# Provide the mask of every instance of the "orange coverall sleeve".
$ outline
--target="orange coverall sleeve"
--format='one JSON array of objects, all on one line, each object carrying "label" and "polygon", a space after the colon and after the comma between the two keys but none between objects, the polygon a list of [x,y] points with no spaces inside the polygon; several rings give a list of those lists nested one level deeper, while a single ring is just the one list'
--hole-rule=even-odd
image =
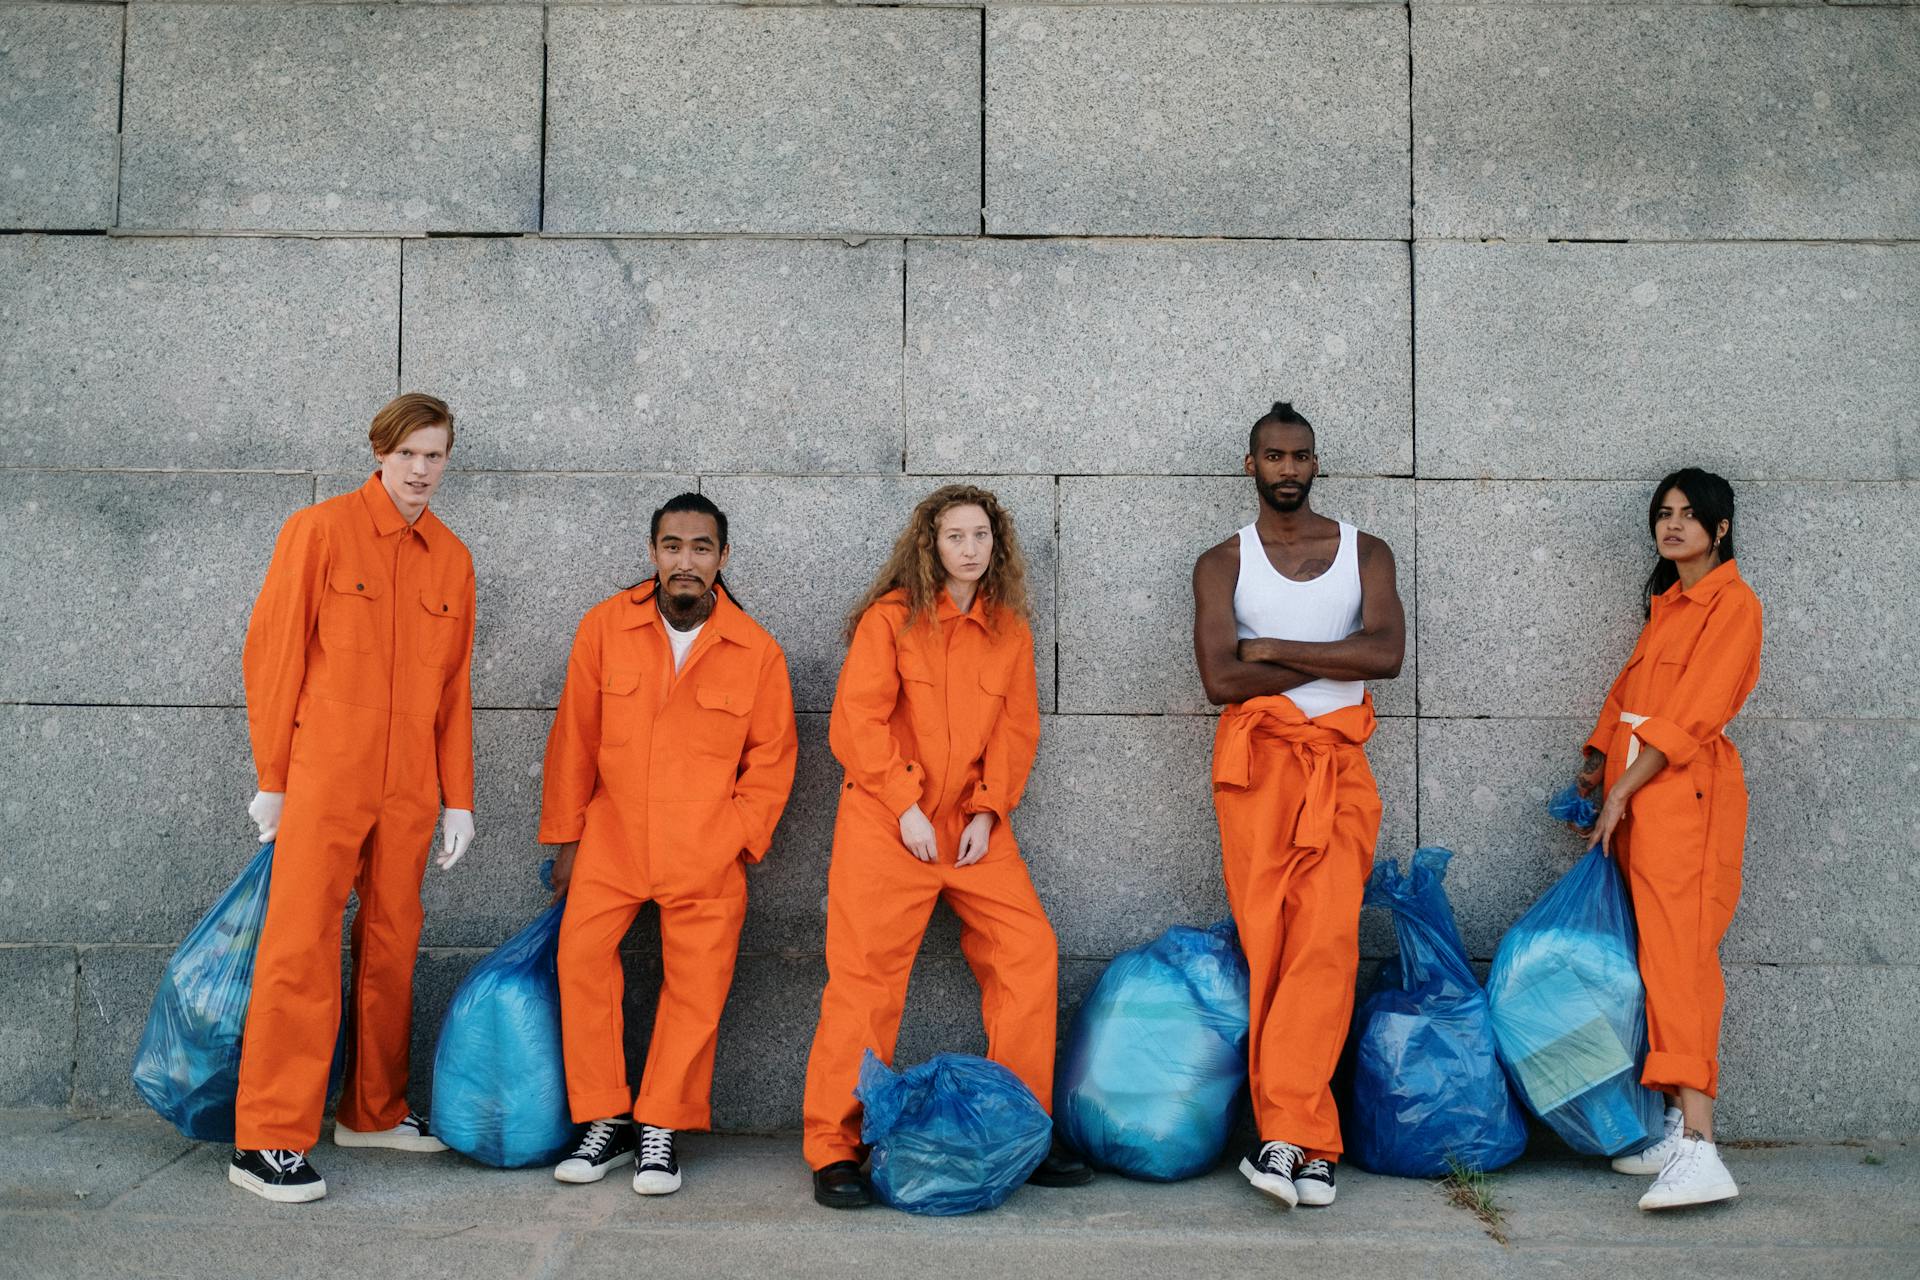
[{"label": "orange coverall sleeve", "polygon": [[307,655],[326,581],[329,553],[323,528],[306,510],[291,515],[280,530],[261,590],[250,617],[243,652],[243,675],[249,733],[260,791],[284,793],[299,695],[305,679]]},{"label": "orange coverall sleeve", "polygon": [[[1632,663],[1631,659],[1612,683],[1607,694],[1597,722],[1584,747],[1604,755],[1609,752],[1616,729],[1621,722],[1620,715],[1622,709],[1621,692]],[[1636,654],[1644,638],[1636,644]]]},{"label": "orange coverall sleeve", "polygon": [[763,664],[734,789],[734,799],[747,838],[742,853],[748,862],[760,862],[771,847],[773,834],[790,795],[798,754],[797,731],[789,676],[783,651],[774,646]]},{"label": "orange coverall sleeve", "polygon": [[974,794],[963,803],[963,811],[969,814],[992,812],[1002,822],[1020,802],[1036,756],[1041,727],[1031,632],[1023,622],[1018,625],[1019,653],[1011,670],[1003,708],[990,732],[983,759],[982,778]]},{"label": "orange coverall sleeve", "polygon": [[474,579],[470,569],[463,588],[464,625],[461,641],[460,660],[443,687],[436,717],[437,766],[443,807],[472,810],[474,781],[471,671],[476,599]]},{"label": "orange coverall sleeve", "polygon": [[1715,604],[1676,688],[1659,708],[1639,709],[1650,717],[1632,730],[1642,742],[1661,751],[1671,766],[1685,765],[1703,745],[1719,737],[1738,711],[1756,681],[1762,634],[1760,608],[1751,596],[1724,593]]},{"label": "orange coverall sleeve", "polygon": [[841,671],[829,720],[829,746],[851,782],[878,799],[897,816],[920,802],[923,772],[903,756],[889,724],[901,693],[893,618],[889,610],[871,606],[860,620]]},{"label": "orange coverall sleeve", "polygon": [[537,841],[548,844],[562,844],[579,840],[584,832],[586,810],[596,784],[601,730],[601,659],[598,628],[590,615],[577,630],[556,715],[549,735],[542,773],[542,809]]}]

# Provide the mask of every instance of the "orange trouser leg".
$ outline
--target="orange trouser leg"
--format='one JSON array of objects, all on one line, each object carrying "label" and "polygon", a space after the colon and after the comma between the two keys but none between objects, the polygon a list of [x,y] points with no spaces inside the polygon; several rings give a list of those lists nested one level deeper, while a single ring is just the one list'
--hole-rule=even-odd
[{"label": "orange trouser leg", "polygon": [[1337,1159],[1343,1150],[1337,1108],[1329,1085],[1349,1029],[1357,975],[1359,914],[1382,813],[1376,788],[1359,746],[1333,748],[1342,763],[1331,839],[1326,850],[1299,849],[1283,834],[1306,781],[1306,771],[1290,748],[1278,747],[1257,751],[1247,789],[1216,788],[1214,798],[1221,831],[1224,876],[1231,909],[1250,971],[1249,1085],[1260,1138],[1299,1144],[1311,1158]]},{"label": "orange trouser leg", "polygon": [[982,1015],[988,1043],[987,1056],[1016,1074],[1050,1114],[1058,1015],[1058,943],[1023,861],[1016,852],[996,853],[967,868],[945,867],[945,897],[963,923],[962,950],[982,991]]},{"label": "orange trouser leg", "polygon": [[344,797],[322,800],[319,788],[289,787],[274,854],[266,915],[256,954],[252,990],[244,1034],[236,1106],[236,1147],[307,1151],[318,1141],[332,1056],[340,1023],[339,928],[377,808],[371,803],[355,806]]},{"label": "orange trouser leg", "polygon": [[383,816],[366,842],[355,890],[359,903],[351,934],[351,979],[346,1068],[336,1119],[351,1129],[367,1132],[392,1128],[406,1117],[414,971],[423,916],[420,891],[437,815],[415,814],[405,818]]},{"label": "orange trouser leg", "polygon": [[853,1093],[864,1052],[869,1048],[891,1064],[911,968],[942,885],[941,868],[919,862],[899,843],[897,826],[886,831],[878,819],[886,817],[877,802],[856,801],[877,815],[851,814],[844,796],[830,863],[826,944],[828,976],[808,1063],[804,1095],[804,1156],[811,1169],[860,1156],[860,1106]]},{"label": "orange trouser leg", "polygon": [[557,949],[557,971],[561,1004],[564,1060],[572,1119],[578,1124],[627,1114],[632,1100],[625,1059],[623,1010],[624,978],[619,947],[647,895],[644,885],[638,891],[623,841],[611,848],[592,838],[597,834],[591,827],[579,850],[569,885]]},{"label": "orange trouser leg", "polygon": [[1685,1086],[1718,1096],[1718,1045],[1726,995],[1718,951],[1738,902],[1748,799],[1736,754],[1727,763],[1664,771],[1633,796],[1624,845],[1615,843],[1632,895],[1639,942],[1639,965],[1646,990],[1649,1049],[1641,1080],[1647,1087],[1669,1092]]},{"label": "orange trouser leg", "polygon": [[640,1091],[633,1105],[633,1117],[645,1123],[676,1129],[707,1129],[711,1122],[710,1099],[718,1029],[731,985],[747,903],[744,872],[737,860],[729,862],[707,896],[664,895],[659,898],[663,975]]}]

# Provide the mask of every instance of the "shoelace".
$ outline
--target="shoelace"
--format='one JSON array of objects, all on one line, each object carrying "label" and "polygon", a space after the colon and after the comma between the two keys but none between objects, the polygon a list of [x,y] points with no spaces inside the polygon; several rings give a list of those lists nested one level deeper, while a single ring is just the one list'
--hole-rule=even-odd
[{"label": "shoelace", "polygon": [[1265,1144],[1257,1162],[1265,1171],[1280,1177],[1291,1178],[1304,1153],[1301,1149],[1289,1143],[1276,1141]]},{"label": "shoelace", "polygon": [[1296,1178],[1316,1178],[1328,1182],[1332,1181],[1331,1165],[1327,1160],[1318,1158],[1307,1162],[1296,1174]]},{"label": "shoelace", "polygon": [[641,1132],[641,1164],[646,1165],[657,1165],[665,1167],[672,1159],[673,1130],[643,1124]]},{"label": "shoelace", "polygon": [[615,1123],[607,1121],[596,1121],[590,1123],[588,1131],[583,1137],[574,1153],[574,1158],[597,1160],[615,1134],[617,1127]]},{"label": "shoelace", "polygon": [[403,1126],[414,1129],[420,1136],[426,1136],[429,1131],[429,1125],[427,1119],[419,1114],[410,1111],[402,1122]]},{"label": "shoelace", "polygon": [[263,1162],[276,1173],[283,1174],[297,1173],[307,1162],[302,1152],[281,1149],[263,1150],[259,1153]]},{"label": "shoelace", "polygon": [[1656,1185],[1684,1182],[1692,1175],[1702,1156],[1706,1144],[1696,1141],[1687,1141],[1682,1139],[1656,1179]]}]

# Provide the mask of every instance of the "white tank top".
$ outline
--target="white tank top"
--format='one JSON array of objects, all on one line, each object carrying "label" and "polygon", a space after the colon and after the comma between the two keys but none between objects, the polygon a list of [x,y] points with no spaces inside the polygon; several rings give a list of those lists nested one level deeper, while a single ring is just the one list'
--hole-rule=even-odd
[{"label": "white tank top", "polygon": [[[1233,602],[1238,638],[1271,638],[1310,642],[1330,642],[1343,639],[1360,629],[1362,600],[1355,526],[1339,522],[1339,548],[1331,568],[1308,582],[1293,581],[1274,569],[1254,524],[1239,530],[1240,564]],[[1365,682],[1317,679],[1288,691],[1287,695],[1309,719],[1363,702]]]}]

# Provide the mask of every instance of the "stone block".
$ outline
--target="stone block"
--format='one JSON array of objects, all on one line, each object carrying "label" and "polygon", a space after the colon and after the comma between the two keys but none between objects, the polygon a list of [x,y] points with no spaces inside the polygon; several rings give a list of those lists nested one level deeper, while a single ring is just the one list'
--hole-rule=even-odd
[{"label": "stone block", "polygon": [[547,905],[552,895],[543,885],[538,869],[552,851],[536,842],[541,805],[542,767],[551,714],[542,710],[482,710],[475,715],[476,839],[473,848],[454,869],[427,866],[421,895],[426,914],[422,946],[492,949],[525,926]]},{"label": "stone block", "polygon": [[[1728,997],[1722,1035],[1722,1085],[1716,1120],[1733,1133],[1774,1140],[1907,1137],[1920,1130],[1920,1090],[1904,1054],[1890,1047],[1904,1043],[1920,1013],[1920,968],[1904,963],[1896,965],[1729,965],[1727,972]],[[1851,1064],[1844,1074],[1822,1069],[1821,1059]],[[1796,1046],[1820,1045],[1821,1054],[1798,1053]]]},{"label": "stone block", "polygon": [[1055,485],[1051,476],[957,475],[865,476],[826,478],[725,476],[703,478],[702,491],[728,513],[734,554],[725,574],[749,612],[773,633],[785,650],[799,710],[829,711],[845,649],[840,634],[846,615],[878,572],[914,506],[941,484],[963,481],[991,489],[1012,513],[1028,564],[1040,701],[1043,711],[1053,709],[1054,602],[1056,597]]},{"label": "stone block", "polygon": [[[77,968],[74,949],[64,946],[0,947],[0,987],[8,994],[0,1007],[0,1107],[63,1108],[69,1104],[75,1056],[75,992]],[[9,899],[16,892],[8,875],[0,884]]]},{"label": "stone block", "polygon": [[549,19],[545,230],[551,232],[976,233],[980,225],[980,33],[975,14],[914,9],[557,8]]},{"label": "stone block", "polygon": [[1910,9],[1762,9],[1717,5],[1617,10],[1609,7],[1421,6],[1413,15],[1414,234],[1420,238],[1903,239],[1920,232],[1920,182],[1910,158],[1920,151],[1920,86],[1907,71],[1920,59],[1920,13]]},{"label": "stone block", "polygon": [[[0,1142],[9,1153],[5,1168],[0,1170],[0,1211],[52,1211],[47,1215],[78,1216],[114,1205],[123,1192],[185,1156],[195,1145],[156,1116],[120,1116],[80,1119],[55,1111],[19,1111],[7,1116]],[[20,1256],[9,1248],[9,1263],[18,1266]],[[29,1268],[20,1274],[38,1277],[47,1273]],[[71,1044],[63,1050],[63,1059],[71,1059]],[[67,1081],[62,1079],[61,1099],[64,1104]],[[72,1008],[67,1010],[70,1029]]]},{"label": "stone block", "polygon": [[173,949],[169,946],[83,947],[79,953],[78,991],[75,1006],[75,1053],[71,1107],[82,1114],[109,1111],[145,1110],[147,1105],[134,1089],[131,1080],[132,1063],[154,995]]},{"label": "stone block", "polygon": [[118,126],[123,5],[11,4],[0,8],[0,228],[105,228],[114,222],[119,153]]},{"label": "stone block", "polygon": [[[1066,712],[1139,713],[1201,713],[1210,711],[1192,654],[1192,570],[1198,556],[1256,518],[1259,499],[1248,477],[1081,477],[1061,479],[1060,708]],[[1416,609],[1413,482],[1407,480],[1323,478],[1315,483],[1314,509],[1351,522],[1387,541],[1395,553],[1399,591],[1406,613],[1408,637],[1401,676],[1372,686],[1378,712],[1384,715],[1411,715],[1414,705]],[[1336,427],[1323,433],[1322,455],[1330,467],[1339,439]]]},{"label": "stone block", "polygon": [[1700,465],[1738,479],[1896,479],[1912,473],[1908,449],[1920,386],[1920,334],[1901,319],[1920,286],[1920,247],[1805,245],[1517,245],[1424,243],[1416,246],[1419,472],[1422,477],[1578,477],[1655,479],[1683,465]]},{"label": "stone block", "polygon": [[360,240],[128,238],[15,236],[0,238],[0,450],[8,466],[245,469],[351,468],[368,459],[366,432],[374,413],[395,393],[400,253],[394,243]]},{"label": "stone block", "polygon": [[1408,29],[1402,16],[1387,6],[1272,5],[1239,8],[993,7],[987,13],[987,230],[993,234],[1403,238],[1409,234]]},{"label": "stone block", "polygon": [[16,656],[0,670],[0,699],[41,703],[241,704],[240,655],[250,608],[262,580],[278,529],[287,516],[312,500],[312,480],[294,476],[0,471],[0,541],[12,590],[0,604],[0,634]]},{"label": "stone block", "polygon": [[[1059,716],[1050,717],[1028,797],[1012,819],[1029,868],[1067,956],[1107,958],[1152,939],[1175,924],[1203,927],[1228,915],[1210,778],[1214,721],[1203,716]],[[1404,856],[1412,849],[1415,810],[1414,721],[1392,717],[1384,720],[1366,750],[1387,810],[1375,856]],[[1391,951],[1391,932],[1372,920],[1362,946],[1368,955]]]},{"label": "stone block", "polygon": [[16,705],[0,709],[0,843],[9,864],[0,886],[0,943],[59,939],[66,942],[177,944],[229,886],[257,850],[256,834],[244,811],[255,785],[243,711],[210,708]]},{"label": "stone block", "polygon": [[[452,240],[410,245],[406,252],[404,385],[431,388],[451,401],[460,417],[459,463],[499,470],[649,471],[898,471],[902,442],[899,402],[902,250],[897,240],[852,247],[828,242]],[[620,10],[592,10],[585,16],[618,18]]]},{"label": "stone block", "polygon": [[1335,475],[1408,474],[1412,469],[1410,271],[1405,245],[1322,242],[1262,243],[1090,243],[1043,241],[912,243],[908,253],[906,385],[908,470],[1100,474],[1235,474],[1241,468],[1247,431],[1275,399],[1290,399],[1321,428],[1324,466]]},{"label": "stone block", "polygon": [[331,5],[245,6],[168,4],[134,9],[128,19],[121,225],[131,228],[327,232],[534,231],[539,229],[543,55],[541,11],[521,5]]},{"label": "stone block", "polygon": [[[1644,515],[1653,485],[1610,481],[1478,482],[1419,481],[1419,584],[1423,629],[1419,693],[1422,714],[1441,716],[1507,716],[1520,706],[1533,715],[1582,717],[1596,714],[1606,689],[1628,655],[1644,618],[1638,592],[1654,560]],[[1914,483],[1757,483],[1736,483],[1738,562],[1766,608],[1762,675],[1744,713],[1750,717],[1912,719],[1920,694],[1910,677],[1920,598],[1906,588],[1905,549],[1913,540]],[[1884,553],[1861,557],[1858,548],[1870,546]]]},{"label": "stone block", "polygon": [[[475,564],[477,599],[472,691],[476,706],[507,708],[552,707],[557,703],[576,626],[587,609],[624,588],[653,576],[647,548],[651,512],[672,496],[699,488],[691,475],[608,474],[604,475],[509,474],[454,470],[433,498],[433,510],[469,548]],[[356,489],[366,479],[363,474],[321,477],[321,498]],[[456,439],[456,467],[466,464],[464,437]]]}]

